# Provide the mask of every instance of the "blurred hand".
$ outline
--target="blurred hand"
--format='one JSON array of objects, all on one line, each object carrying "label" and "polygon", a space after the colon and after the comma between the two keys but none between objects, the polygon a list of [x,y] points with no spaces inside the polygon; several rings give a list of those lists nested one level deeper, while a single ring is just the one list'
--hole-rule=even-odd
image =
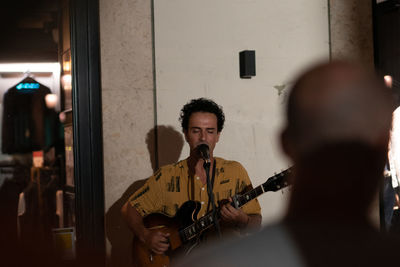
[{"label": "blurred hand", "polygon": [[[220,212],[222,220],[230,224],[236,225],[237,226],[242,227],[246,226],[249,220],[249,216],[240,209],[237,209],[233,207],[230,203],[226,204],[225,204],[221,206]],[[229,201],[232,202],[232,198],[229,198]]]},{"label": "blurred hand", "polygon": [[147,231],[149,232],[145,233],[144,239],[145,243],[154,253],[158,254],[162,254],[166,251],[167,251],[169,247],[169,243],[168,238],[171,235],[168,233],[164,233],[157,231]]}]

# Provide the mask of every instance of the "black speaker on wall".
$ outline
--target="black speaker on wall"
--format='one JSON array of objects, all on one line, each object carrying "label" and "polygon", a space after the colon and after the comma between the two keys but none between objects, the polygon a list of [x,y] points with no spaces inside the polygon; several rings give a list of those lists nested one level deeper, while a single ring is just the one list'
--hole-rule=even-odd
[{"label": "black speaker on wall", "polygon": [[240,52],[239,53],[240,75],[241,79],[242,78],[248,79],[256,75],[255,53],[255,50],[245,50]]}]

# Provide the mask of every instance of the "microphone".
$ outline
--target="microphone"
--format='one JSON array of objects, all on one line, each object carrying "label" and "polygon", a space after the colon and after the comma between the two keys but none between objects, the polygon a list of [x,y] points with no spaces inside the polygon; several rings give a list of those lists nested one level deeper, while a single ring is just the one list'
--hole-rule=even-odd
[{"label": "microphone", "polygon": [[205,162],[206,164],[210,164],[211,163],[210,159],[209,146],[206,144],[201,144],[197,146],[197,149],[201,157]]}]

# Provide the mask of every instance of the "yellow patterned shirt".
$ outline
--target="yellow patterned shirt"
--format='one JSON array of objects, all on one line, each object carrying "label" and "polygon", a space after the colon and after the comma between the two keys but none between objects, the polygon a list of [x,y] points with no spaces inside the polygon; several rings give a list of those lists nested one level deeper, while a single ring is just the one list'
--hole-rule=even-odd
[{"label": "yellow patterned shirt", "polygon": [[[208,203],[207,185],[202,183],[199,177],[190,177],[186,159],[173,164],[167,165],[162,167],[148,179],[144,185],[130,197],[129,202],[143,217],[151,213],[162,213],[168,216],[173,217],[181,205],[188,200],[193,200],[201,203],[201,208],[198,214],[198,219],[207,213]],[[217,202],[247,190],[251,187],[251,183],[247,173],[243,166],[238,162],[225,160],[221,158],[215,158],[215,174],[214,187],[215,201]],[[261,209],[257,199],[255,199],[242,206],[242,210],[248,214],[261,214]]]}]

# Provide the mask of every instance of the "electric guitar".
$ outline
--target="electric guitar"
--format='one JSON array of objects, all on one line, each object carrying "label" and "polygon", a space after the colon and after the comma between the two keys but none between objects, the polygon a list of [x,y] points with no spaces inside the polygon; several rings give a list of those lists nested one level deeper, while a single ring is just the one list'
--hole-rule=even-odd
[{"label": "electric guitar", "polygon": [[[178,248],[198,238],[203,232],[211,227],[215,224],[212,211],[197,220],[197,216],[201,206],[199,202],[193,201],[186,201],[179,209],[174,217],[169,217],[165,215],[157,213],[150,214],[143,219],[145,227],[152,231],[157,231],[170,234],[168,242],[170,246],[168,250],[165,254],[156,254],[149,249],[145,244],[135,237],[133,243],[133,255],[136,266],[151,266],[155,267],[170,266],[170,257],[175,254]],[[238,194],[233,196],[231,205],[238,209],[248,202],[256,198],[262,194],[269,191],[277,191],[289,185],[288,177],[292,169],[290,168],[269,178],[265,183],[241,195]],[[219,219],[219,212],[216,217]]]}]

